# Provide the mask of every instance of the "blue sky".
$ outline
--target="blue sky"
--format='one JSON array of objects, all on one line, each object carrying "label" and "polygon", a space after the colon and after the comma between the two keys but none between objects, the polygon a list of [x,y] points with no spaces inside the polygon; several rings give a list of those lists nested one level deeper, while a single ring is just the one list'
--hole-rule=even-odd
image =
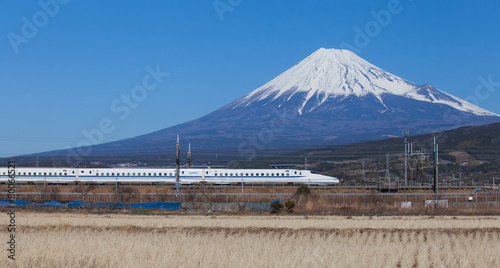
[{"label": "blue sky", "polygon": [[[272,79],[321,47],[337,48],[348,43],[364,59],[394,74],[418,84],[429,84],[463,99],[474,98],[482,108],[500,114],[500,48],[500,1],[430,1],[426,0],[326,1],[251,1],[247,0],[167,1],[96,1],[58,0],[24,1],[0,0],[0,94],[3,120],[0,129],[0,157],[73,147],[86,138],[83,132],[101,128],[107,131],[96,140],[106,142],[141,135],[200,117],[239,98]],[[155,88],[141,93],[140,100],[125,113],[123,95],[130,95],[136,86],[142,86],[144,81]],[[484,86],[477,94],[476,89],[482,86],[480,77],[488,80],[490,75],[494,86],[487,90]],[[169,75],[154,80],[147,67]],[[359,42],[356,28],[369,37]],[[378,21],[375,14],[390,14],[390,18],[381,16]]]}]

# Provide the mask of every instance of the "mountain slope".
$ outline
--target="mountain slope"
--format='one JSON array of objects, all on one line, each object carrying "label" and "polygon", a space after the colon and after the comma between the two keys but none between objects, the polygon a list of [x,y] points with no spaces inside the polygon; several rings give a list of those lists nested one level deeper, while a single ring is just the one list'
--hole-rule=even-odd
[{"label": "mountain slope", "polygon": [[247,158],[266,152],[276,153],[314,146],[341,144],[372,140],[377,140],[401,135],[401,129],[410,128],[413,134],[423,134],[452,129],[463,126],[483,125],[500,121],[499,116],[428,85],[420,86],[385,71],[362,59],[348,50],[327,49],[321,48],[299,63],[256,90],[228,105],[201,118],[139,137],[94,146],[92,154],[138,154],[173,151],[176,134],[180,135],[185,142],[189,141],[198,155],[206,155]]}]

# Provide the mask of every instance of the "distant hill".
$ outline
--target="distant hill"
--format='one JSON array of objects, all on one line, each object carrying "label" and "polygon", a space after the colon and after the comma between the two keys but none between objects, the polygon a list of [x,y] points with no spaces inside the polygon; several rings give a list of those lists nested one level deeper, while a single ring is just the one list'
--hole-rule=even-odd
[{"label": "distant hill", "polygon": [[[499,161],[500,153],[500,123],[495,123],[482,126],[468,126],[446,131],[409,137],[408,142],[414,144],[414,151],[421,150],[428,152],[432,149],[434,137],[439,145],[440,154],[443,159],[463,164],[468,161],[459,155],[468,154],[471,160],[486,161],[492,160]],[[358,158],[366,156],[391,154],[403,154],[404,150],[404,138],[392,138],[383,140],[343,145],[331,146],[306,150],[297,154],[320,157],[329,156],[335,158]]]},{"label": "distant hill", "polygon": [[[443,178],[457,178],[481,180],[491,183],[492,177],[500,177],[500,122],[488,125],[469,127],[463,127],[447,131],[408,137],[408,142],[413,144],[414,160],[419,152],[426,158],[422,163],[423,171],[417,171],[415,164],[409,172],[409,180],[420,181],[416,177],[426,178],[429,182],[432,175],[432,152],[434,136],[439,145],[440,173]],[[306,157],[311,164],[308,168],[347,180],[352,179],[361,180],[364,161],[365,176],[369,178],[380,177],[385,178],[386,162],[386,155],[389,154],[390,164],[390,174],[400,178],[404,178],[404,138],[392,138],[389,139],[344,145],[329,146],[312,149],[281,156],[279,158],[271,157],[260,159],[260,165],[264,166],[274,163],[286,164],[299,163],[298,168],[304,168],[301,164]]]}]

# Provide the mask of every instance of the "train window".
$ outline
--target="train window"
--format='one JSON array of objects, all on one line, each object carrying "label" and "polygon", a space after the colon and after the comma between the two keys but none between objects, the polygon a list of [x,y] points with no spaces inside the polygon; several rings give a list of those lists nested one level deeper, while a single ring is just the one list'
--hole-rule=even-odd
[{"label": "train window", "polygon": [[184,174],[184,171],[182,171],[182,174]]},{"label": "train window", "polygon": [[264,176],[264,173],[261,173],[261,176]]},{"label": "train window", "polygon": [[96,176],[99,176],[99,173],[97,171]]},{"label": "train window", "polygon": [[83,169],[81,172],[82,173],[84,173]]},{"label": "train window", "polygon": [[75,171],[72,171],[72,174],[75,174]]},{"label": "train window", "polygon": [[301,175],[301,172],[298,174]]},{"label": "train window", "polygon": [[271,173],[271,176],[274,176],[274,173]]},{"label": "train window", "polygon": [[286,176],[290,176],[288,172],[286,175]]},{"label": "train window", "polygon": [[156,176],[156,173],[153,173],[153,176]]},{"label": "train window", "polygon": [[251,176],[254,176],[253,172],[252,174],[251,172]]},{"label": "train window", "polygon": [[44,175],[47,175],[46,171],[45,173],[44,171]]},{"label": "train window", "polygon": [[169,176],[172,176],[172,173],[170,173]]},{"label": "train window", "polygon": [[230,173],[230,176],[233,176],[233,173]]},{"label": "train window", "polygon": [[297,173],[297,171],[295,171],[295,176]]},{"label": "train window", "polygon": [[266,176],[269,176],[269,173],[266,173]]},{"label": "train window", "polygon": [[208,171],[206,171],[207,176],[208,175]]},{"label": "train window", "polygon": [[62,176],[62,172],[60,172],[59,175]]},{"label": "train window", "polygon": [[112,176],[114,176],[114,173],[111,173]]},{"label": "train window", "polygon": [[130,176],[130,173],[127,173],[127,176]]},{"label": "train window", "polygon": [[29,172],[28,175],[31,175],[31,172]]},{"label": "train window", "polygon": [[89,171],[89,174],[92,174],[92,171]]},{"label": "train window", "polygon": [[52,174],[50,171],[49,173],[50,177]]},{"label": "train window", "polygon": [[281,176],[284,176],[284,173],[282,173]]},{"label": "train window", "polygon": [[225,173],[225,176],[228,176],[228,173]]},{"label": "train window", "polygon": [[107,176],[109,176],[109,173],[106,173]]},{"label": "train window", "polygon": [[23,175],[26,175],[26,172],[24,172]]}]

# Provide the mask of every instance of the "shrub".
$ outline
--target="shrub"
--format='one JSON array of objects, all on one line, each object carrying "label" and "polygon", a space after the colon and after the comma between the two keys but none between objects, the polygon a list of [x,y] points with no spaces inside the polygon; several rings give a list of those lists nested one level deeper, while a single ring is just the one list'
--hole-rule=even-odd
[{"label": "shrub", "polygon": [[310,194],[310,189],[307,185],[303,184],[297,189],[296,194],[299,195],[306,195]]},{"label": "shrub", "polygon": [[274,201],[274,202],[270,204],[271,208],[271,212],[272,214],[277,213],[279,213],[283,207],[284,207],[282,203],[278,201]]},{"label": "shrub", "polygon": [[293,213],[293,209],[295,206],[295,202],[291,201],[293,200],[288,200],[285,204],[285,206],[287,210],[288,213]]}]

